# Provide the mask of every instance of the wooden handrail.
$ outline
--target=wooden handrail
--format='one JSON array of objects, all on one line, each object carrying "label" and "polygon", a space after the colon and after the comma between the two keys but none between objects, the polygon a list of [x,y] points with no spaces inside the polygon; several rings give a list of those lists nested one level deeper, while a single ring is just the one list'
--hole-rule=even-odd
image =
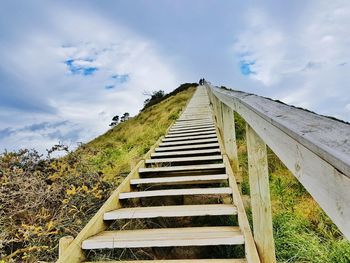
[{"label": "wooden handrail", "polygon": [[323,116],[273,100],[255,95],[212,86],[209,82],[206,85],[214,111],[217,116],[218,124],[225,123],[225,119],[222,119],[222,113],[218,104],[224,104],[242,116],[251,128],[274,152],[286,166],[296,177],[338,227],[345,237],[350,238],[350,124]]}]

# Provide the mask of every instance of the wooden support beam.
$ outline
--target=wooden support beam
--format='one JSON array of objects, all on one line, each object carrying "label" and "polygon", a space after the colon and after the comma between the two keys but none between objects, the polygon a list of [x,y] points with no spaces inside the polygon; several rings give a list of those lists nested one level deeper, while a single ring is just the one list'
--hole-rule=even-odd
[{"label": "wooden support beam", "polygon": [[249,177],[251,201],[253,220],[253,229],[254,237],[260,257],[262,263],[272,263],[276,262],[272,223],[271,206],[269,186],[268,169],[266,144],[263,141],[253,129],[247,124],[246,129],[248,160]]},{"label": "wooden support beam", "polygon": [[236,139],[235,126],[234,117],[234,113],[232,109],[226,105],[227,104],[222,103],[223,126],[223,138],[225,150],[231,163],[231,166],[235,174],[236,178],[238,182],[242,182],[242,177],[238,178],[239,173],[238,172],[238,156]]},{"label": "wooden support beam", "polygon": [[62,258],[62,256],[65,252],[66,250],[74,239],[74,237],[72,236],[65,236],[59,239],[59,258]]}]

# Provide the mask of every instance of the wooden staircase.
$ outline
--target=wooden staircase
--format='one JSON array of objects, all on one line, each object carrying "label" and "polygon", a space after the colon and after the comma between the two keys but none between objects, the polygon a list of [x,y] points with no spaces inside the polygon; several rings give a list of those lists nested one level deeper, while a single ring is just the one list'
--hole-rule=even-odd
[{"label": "wooden staircase", "polygon": [[[260,262],[236,181],[214,120],[207,92],[204,87],[199,87],[179,119],[172,125],[168,132],[147,155],[147,159],[143,160],[127,178],[74,241],[66,245],[62,245],[58,262],[82,262],[90,250],[108,249],[178,247],[229,246],[243,246],[245,252],[241,258],[223,258],[220,254],[217,258],[203,259],[196,259],[174,258],[157,260],[115,261],[116,262],[211,262],[215,263],[232,262]],[[225,216],[236,217],[237,220],[227,220],[227,225],[215,225],[215,221],[210,225],[205,224],[198,226],[188,225],[188,219],[182,227],[174,227],[170,225],[160,228],[117,230],[109,229],[109,226],[122,220],[126,221],[157,218],[179,218],[179,223],[183,217],[205,217]],[[239,222],[235,225],[231,225],[233,221]]]}]

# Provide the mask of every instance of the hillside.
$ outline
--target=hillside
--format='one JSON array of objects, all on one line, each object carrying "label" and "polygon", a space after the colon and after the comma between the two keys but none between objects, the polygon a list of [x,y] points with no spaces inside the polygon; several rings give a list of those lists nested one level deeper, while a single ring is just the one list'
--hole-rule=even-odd
[{"label": "hillside", "polygon": [[[61,159],[41,159],[37,152],[25,150],[14,153],[3,153],[0,157],[0,258],[4,257],[5,262],[23,262],[52,261],[58,258],[58,238],[68,235],[76,236],[77,234],[107,198],[112,190],[118,186],[131,169],[178,116],[195,90],[191,87],[186,89],[180,88],[144,108],[138,115],[122,123]],[[314,200],[273,153],[270,149],[268,154],[271,194],[273,209],[274,232],[278,262],[338,262],[343,263],[350,262],[350,245],[331,221]],[[236,114],[236,128],[240,163],[244,180],[242,188],[243,194],[249,194],[245,124],[242,118]],[[220,251],[227,254],[231,251]]]},{"label": "hillside", "polygon": [[35,262],[39,260],[50,261],[57,259],[59,238],[68,235],[76,235],[106,199],[112,190],[116,188],[133,165],[142,157],[178,116],[195,90],[193,87],[181,87],[153,105],[142,110],[137,116],[122,123],[90,142],[81,146],[75,151],[60,159],[43,159],[36,151],[22,150],[15,152],[6,152],[0,155],[0,257],[6,262]]}]

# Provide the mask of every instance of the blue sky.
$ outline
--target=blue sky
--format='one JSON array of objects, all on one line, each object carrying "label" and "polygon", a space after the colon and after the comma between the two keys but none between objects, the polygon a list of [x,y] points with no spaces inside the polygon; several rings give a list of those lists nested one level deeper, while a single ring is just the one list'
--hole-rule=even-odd
[{"label": "blue sky", "polygon": [[36,148],[43,152],[52,145],[60,141],[75,147],[78,142],[85,142],[105,132],[112,117],[127,111],[132,115],[136,114],[143,105],[144,91],[162,89],[168,92],[184,82],[193,82],[204,76],[213,83],[274,98],[324,114],[350,121],[350,1],[316,1],[268,1],[158,0],[52,1],[13,1],[2,1],[0,17],[0,149]]}]

